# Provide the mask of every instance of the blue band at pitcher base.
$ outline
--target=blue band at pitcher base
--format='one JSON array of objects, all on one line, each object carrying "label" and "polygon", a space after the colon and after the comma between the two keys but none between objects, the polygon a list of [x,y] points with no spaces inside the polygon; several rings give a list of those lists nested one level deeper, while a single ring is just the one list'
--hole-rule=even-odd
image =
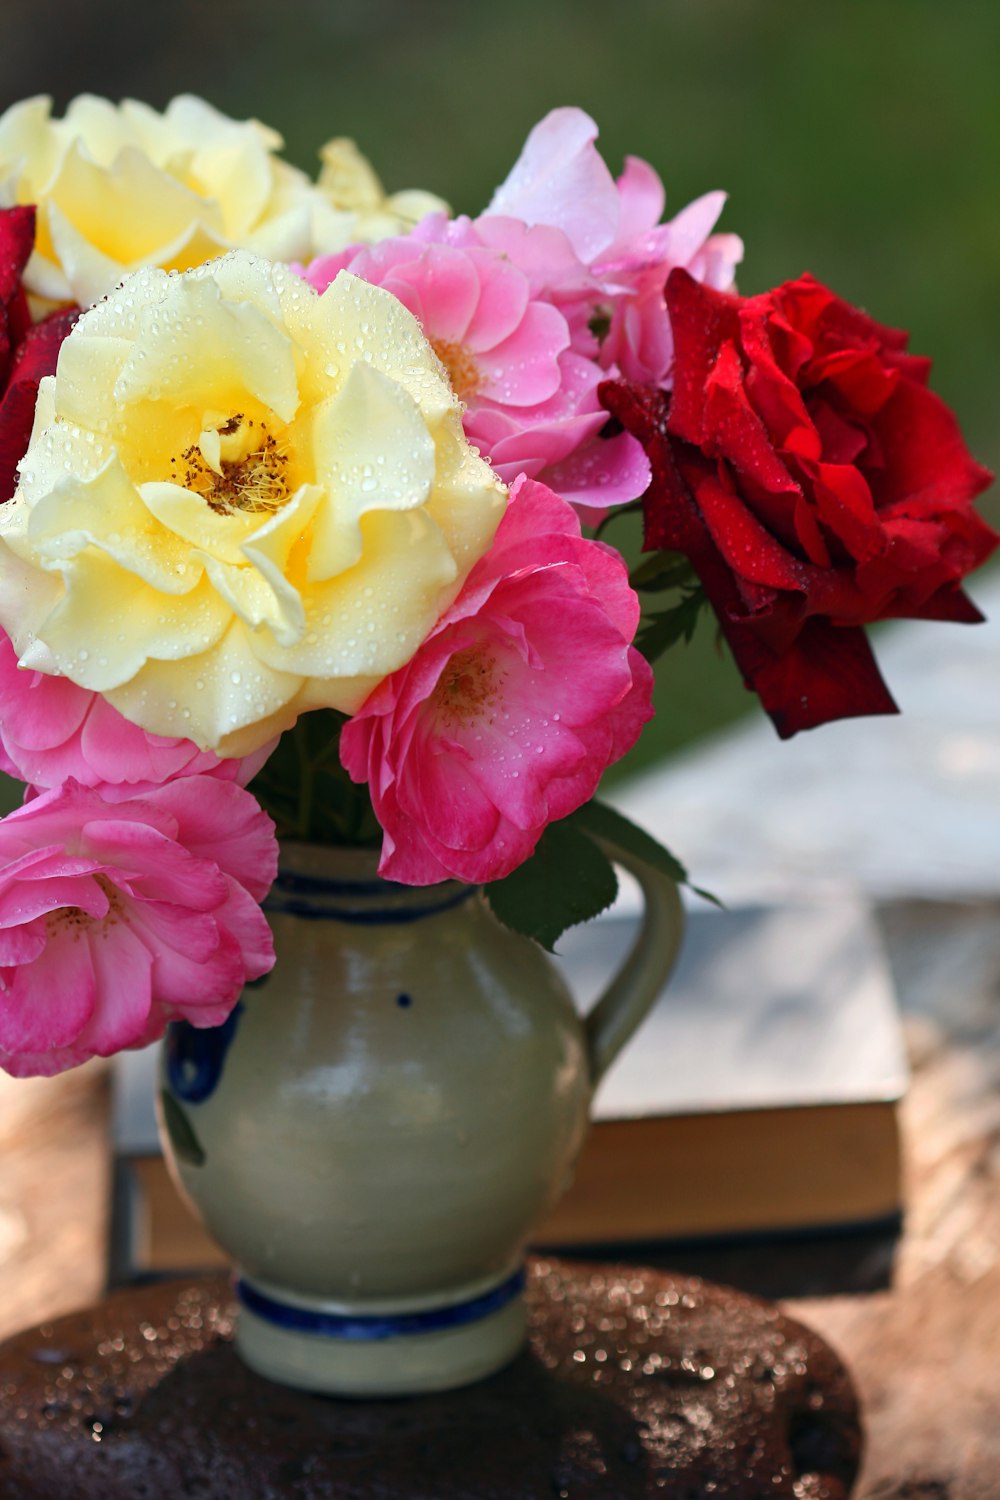
[{"label": "blue band at pitcher base", "polygon": [[521,1268],[500,1285],[466,1302],[413,1312],[393,1315],[340,1314],[320,1311],[278,1301],[241,1278],[237,1279],[235,1288],[238,1299],[252,1313],[276,1326],[321,1337],[360,1341],[371,1341],[422,1334],[472,1323],[500,1310],[520,1294],[525,1285],[525,1272]]}]

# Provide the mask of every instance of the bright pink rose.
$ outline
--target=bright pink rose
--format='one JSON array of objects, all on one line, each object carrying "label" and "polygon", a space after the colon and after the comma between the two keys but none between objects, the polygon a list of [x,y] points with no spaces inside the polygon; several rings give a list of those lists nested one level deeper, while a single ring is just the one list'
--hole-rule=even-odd
[{"label": "bright pink rose", "polygon": [[562,231],[600,290],[591,299],[591,317],[607,324],[599,359],[607,371],[616,366],[627,379],[648,384],[669,384],[674,346],[663,289],[671,269],[682,266],[697,280],[719,290],[729,290],[744,248],[738,235],[711,233],[726,200],[723,192],[710,192],[686,207],[671,221],[660,224],[665,202],[664,186],[652,166],[638,158],[627,157],[623,174],[616,182],[596,149],[597,125],[578,108],[552,110],[530,133],[520,157],[503,185],[498,189],[480,226],[497,214]]},{"label": "bright pink rose", "polygon": [[28,206],[0,209],[0,503],[10,499],[16,489],[18,461],[24,456],[32,427],[39,379],[55,371],[59,347],[75,322],[76,310],[54,314],[37,325],[32,325],[22,281],[23,271],[35,243],[35,208]]},{"label": "bright pink rose", "polygon": [[127,720],[96,693],[84,689],[64,678],[18,668],[15,650],[6,634],[0,629],[0,770],[40,788],[54,787],[71,778],[85,786],[101,786],[107,800],[141,794],[179,776],[206,774],[247,785],[274,749],[274,740],[244,759],[221,759],[186,740],[152,735]]},{"label": "bright pink rose", "polygon": [[583,539],[573,509],[544,486],[524,479],[517,482],[490,552],[476,564],[458,598],[407,665],[382,682],[341,732],[341,759],[355,782],[368,781],[373,806],[385,833],[379,873],[406,884],[423,885],[450,878],[483,883],[504,877],[530,855],[548,823],[566,816],[592,797],[605,768],[631,748],[651,713],[652,670],[631,644],[640,610],[620,555],[601,543]]},{"label": "bright pink rose", "polygon": [[[467,219],[452,224],[440,215],[427,219],[413,235],[349,249],[313,262],[304,275],[321,292],[342,269],[391,292],[416,316],[451,377],[453,388],[465,405],[463,424],[467,436],[489,459],[500,477],[510,484],[521,474],[540,479],[572,503],[600,509],[639,497],[651,474],[641,445],[624,432],[605,439],[600,435],[608,420],[597,393],[605,372],[596,361],[597,344],[584,326],[591,357],[570,346],[575,337],[566,313],[555,304],[553,288],[568,298],[572,287],[579,309],[582,285],[594,285],[563,236],[542,231],[529,243],[526,227],[499,223],[490,244]],[[527,257],[523,270],[508,252],[514,239]]]},{"label": "bright pink rose", "polygon": [[272,825],[249,793],[229,782],[199,775],[179,780],[132,801],[106,802],[98,790],[71,783],[43,794],[0,821],[0,1065],[14,1075],[52,1074],[92,1057],[142,1045],[159,1037],[170,1020],[182,1017],[202,1027],[222,1023],[246,982],[267,972],[274,962],[271,933],[259,905],[276,873],[277,848]]}]

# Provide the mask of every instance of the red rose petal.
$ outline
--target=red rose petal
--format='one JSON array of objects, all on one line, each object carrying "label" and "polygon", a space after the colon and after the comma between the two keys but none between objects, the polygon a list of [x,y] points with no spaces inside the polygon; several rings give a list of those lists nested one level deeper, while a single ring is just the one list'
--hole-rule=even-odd
[{"label": "red rose petal", "polygon": [[779,544],[751,513],[738,496],[722,485],[714,475],[706,474],[697,487],[695,498],[718,550],[728,565],[738,576],[769,588],[805,591],[806,582],[801,564]]},{"label": "red rose petal", "polygon": [[700,443],[703,437],[704,391],[723,343],[738,341],[740,300],[731,294],[718,292],[696,281],[683,269],[675,268],[667,279],[665,296],[671,321],[675,348],[674,382],[670,413],[671,431],[690,442]]},{"label": "red rose petal", "polygon": [[7,386],[0,398],[0,502],[9,500],[15,492],[17,484],[17,465],[27,449],[33,423],[39,382],[44,376],[55,373],[60,345],[76,321],[77,313],[57,313],[29,329],[15,356]]},{"label": "red rose petal", "polygon": [[[706,382],[700,445],[707,456],[726,458],[740,472],[752,477],[755,483],[774,492],[790,492],[796,489],[795,482],[776,452],[767,430],[747,398],[742,369],[734,345],[726,344],[721,349],[717,360]],[[668,423],[670,431],[675,431],[672,407]]]},{"label": "red rose petal", "polygon": [[813,361],[808,370],[807,377],[811,386],[829,382],[851,409],[862,415],[871,415],[881,409],[890,398],[899,382],[900,370],[882,364],[873,348],[863,350],[847,349],[835,350]]},{"label": "red rose petal", "polygon": [[832,559],[813,510],[806,498],[800,492],[796,499],[794,511],[794,522],[797,536],[810,562],[815,566],[826,568],[830,567]]},{"label": "red rose petal", "polygon": [[932,390],[902,380],[874,426],[881,446],[884,469],[879,481],[880,508],[891,512],[901,505],[909,515],[923,513],[933,506],[954,510],[990,486],[993,475],[974,461],[968,451],[954,413]]},{"label": "red rose petal", "polygon": [[759,695],[763,706],[770,716],[780,737],[785,738],[836,719],[868,715],[891,714],[899,711],[881,677],[867,638],[861,629],[831,626],[826,620],[809,619],[790,651],[758,668],[749,684]]},{"label": "red rose petal", "polygon": [[823,522],[844,545],[855,560],[863,562],[885,550],[885,543],[868,484],[856,466],[821,463],[816,466],[813,490],[817,514]]},{"label": "red rose petal", "polygon": [[23,272],[34,246],[35,230],[35,209],[32,205],[0,209],[0,302],[7,304],[20,292]]}]

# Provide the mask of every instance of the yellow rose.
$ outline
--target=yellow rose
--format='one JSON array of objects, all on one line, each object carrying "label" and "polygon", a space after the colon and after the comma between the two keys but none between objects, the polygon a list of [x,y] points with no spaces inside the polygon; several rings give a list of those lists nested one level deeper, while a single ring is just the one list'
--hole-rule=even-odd
[{"label": "yellow rose", "polygon": [[313,254],[315,213],[326,211],[325,199],[304,173],[276,158],[282,137],[255,120],[237,123],[191,95],[174,98],[163,115],[131,99],[117,106],[99,97],[81,95],[70,104],[63,120],[51,118],[51,100],[40,96],[15,105],[0,116],[0,206],[33,203],[39,207],[36,247],[24,279],[39,314],[67,301],[86,308],[111,291],[130,272],[146,265],[181,270],[201,264],[236,245],[278,260],[303,259]]},{"label": "yellow rose", "polygon": [[323,200],[315,215],[315,255],[336,253],[353,243],[371,243],[392,236],[405,234],[426,215],[433,212],[451,213],[449,207],[443,200],[428,192],[416,189],[404,190],[388,195],[372,166],[349,138],[337,138],[328,142],[320,152],[322,164],[318,184]]},{"label": "yellow rose", "polygon": [[343,272],[321,296],[289,271],[241,250],[183,275],[146,268],[82,317],[61,349],[56,375],[43,382],[18,492],[0,511],[0,615],[24,666],[62,675],[103,695],[130,719],[155,733],[184,736],[226,755],[246,754],[312,708],[327,705],[351,713],[382,678],[408,660],[490,543],[507,500],[504,487],[463,437],[460,405],[415,318],[391,295]]}]

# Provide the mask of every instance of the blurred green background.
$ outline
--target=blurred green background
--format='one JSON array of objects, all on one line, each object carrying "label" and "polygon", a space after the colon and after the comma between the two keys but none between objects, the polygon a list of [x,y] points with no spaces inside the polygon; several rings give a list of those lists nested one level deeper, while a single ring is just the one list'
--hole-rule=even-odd
[{"label": "blurred green background", "polygon": [[[648,158],[665,178],[669,213],[709,188],[725,187],[731,196],[721,227],[740,232],[747,244],[740,289],[752,293],[808,269],[881,320],[911,329],[912,348],[935,358],[935,388],[958,409],[976,457],[995,469],[1000,463],[997,405],[1000,394],[1000,194],[997,189],[1000,136],[1000,5],[984,0],[850,0],[824,7],[781,0],[509,0],[501,4],[460,6],[444,0],[215,0],[176,0],[170,7],[113,0],[4,0],[0,108],[31,93],[51,92],[60,108],[78,91],[137,96],[160,108],[177,92],[199,92],[232,116],[256,115],[284,133],[290,158],[312,171],[318,146],[335,133],[354,136],[391,189],[417,185],[438,191],[458,210],[477,212],[506,173],[531,125],[555,104],[578,103],[596,116],[602,150],[616,173],[626,152]],[[661,663],[657,720],[634,753],[633,768],[754,707],[705,626],[690,648],[679,648]]]}]

